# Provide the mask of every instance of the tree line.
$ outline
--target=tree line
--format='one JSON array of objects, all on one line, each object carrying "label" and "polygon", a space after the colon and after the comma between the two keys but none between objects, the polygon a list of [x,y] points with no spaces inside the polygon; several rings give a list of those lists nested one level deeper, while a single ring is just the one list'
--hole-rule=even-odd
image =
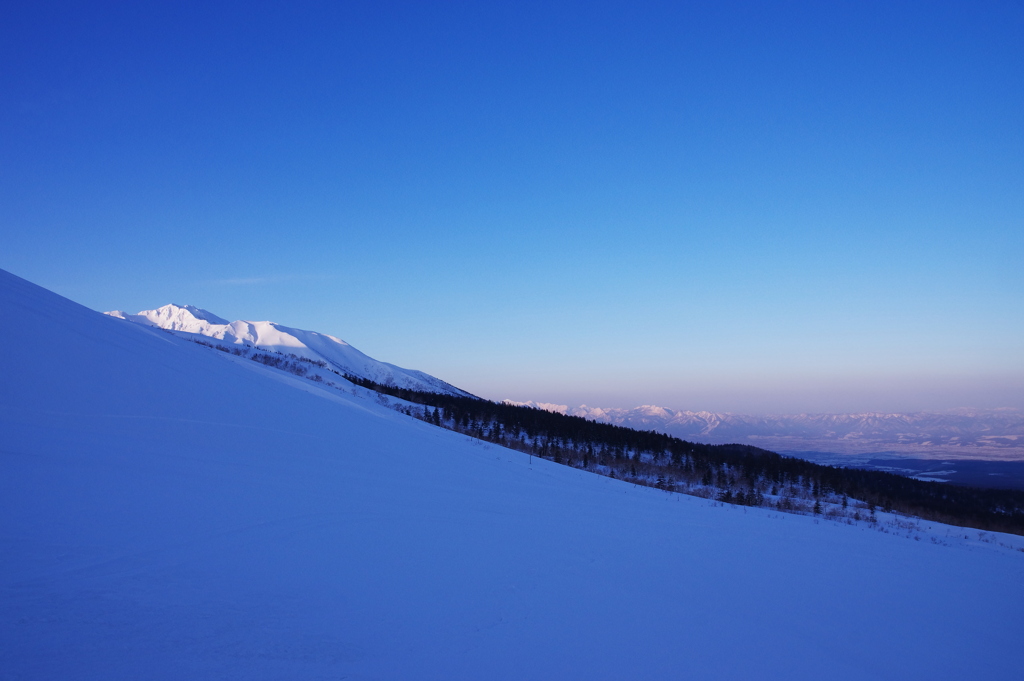
[{"label": "tree line", "polygon": [[641,485],[705,497],[732,504],[775,508],[782,511],[820,515],[837,519],[876,521],[875,509],[954,525],[1024,535],[1024,491],[974,488],[939,482],[927,482],[892,473],[824,465],[742,444],[711,445],[690,442],[663,433],[638,430],[530,407],[470,397],[414,390],[341,373],[323,361],[245,346],[232,348],[192,338],[193,342],[320,382],[325,379],[307,369],[310,365],[343,377],[350,383],[376,392],[384,403],[386,394],[419,406],[398,408],[432,424],[548,460]]},{"label": "tree line", "polygon": [[1024,535],[1024,492],[1015,490],[980,489],[939,482],[927,482],[892,473],[824,465],[741,444],[712,445],[690,442],[660,432],[639,430],[534,408],[476,398],[412,390],[345,374],[353,384],[418,405],[404,411],[439,426],[552,461],[644,485],[718,499],[723,502],[871,521],[877,509],[949,524]]}]

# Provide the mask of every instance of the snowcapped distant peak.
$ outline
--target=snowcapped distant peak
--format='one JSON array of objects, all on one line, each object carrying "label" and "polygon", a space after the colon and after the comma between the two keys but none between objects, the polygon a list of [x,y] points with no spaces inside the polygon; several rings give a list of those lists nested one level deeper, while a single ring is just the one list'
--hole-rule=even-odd
[{"label": "snowcapped distant peak", "polygon": [[507,399],[502,401],[508,405],[518,406],[522,406],[558,413],[565,414],[569,413],[568,405],[563,405],[552,403],[545,403],[532,401],[521,402]]},{"label": "snowcapped distant peak", "polygon": [[670,418],[673,414],[671,411],[659,406],[653,405],[641,405],[634,410],[647,416],[653,416],[666,418]]},{"label": "snowcapped distant peak", "polygon": [[170,304],[151,310],[145,310],[133,315],[118,311],[106,312],[107,315],[169,330],[210,335],[209,330],[211,326],[222,326],[229,325],[228,321],[206,310],[190,305],[183,305]]},{"label": "snowcapped distant peak", "polygon": [[212,324],[229,324],[228,320],[222,318],[206,310],[190,305],[178,305],[170,304],[157,309],[155,312],[171,317],[184,318],[187,316],[193,319],[208,322]]},{"label": "snowcapped distant peak", "polygon": [[145,310],[135,315],[117,311],[107,312],[108,315],[136,323],[160,328],[180,334],[195,334],[222,341],[224,345],[244,345],[327,363],[334,370],[388,385],[395,385],[411,389],[462,395],[468,394],[435,377],[419,371],[405,369],[373,359],[339,338],[330,335],[288,327],[269,321],[228,321],[206,310],[190,305],[169,304],[152,310]]},{"label": "snowcapped distant peak", "polygon": [[174,330],[189,331],[189,327],[211,325],[227,325],[228,321],[208,311],[189,305],[181,305],[169,304],[154,310],[139,312],[139,316],[144,316],[163,328],[168,328]]}]

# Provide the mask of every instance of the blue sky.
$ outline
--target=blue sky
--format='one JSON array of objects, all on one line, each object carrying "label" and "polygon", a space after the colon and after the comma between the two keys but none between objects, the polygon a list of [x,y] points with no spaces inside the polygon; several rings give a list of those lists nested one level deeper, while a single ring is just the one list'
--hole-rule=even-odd
[{"label": "blue sky", "polygon": [[0,35],[0,266],[96,309],[140,310],[172,302],[196,304],[228,318],[266,319],[336,334],[377,358],[428,371],[483,396],[605,406],[641,404],[746,412],[899,410],[1024,406],[1024,9],[1020,2],[538,3],[89,3],[8,6]]}]

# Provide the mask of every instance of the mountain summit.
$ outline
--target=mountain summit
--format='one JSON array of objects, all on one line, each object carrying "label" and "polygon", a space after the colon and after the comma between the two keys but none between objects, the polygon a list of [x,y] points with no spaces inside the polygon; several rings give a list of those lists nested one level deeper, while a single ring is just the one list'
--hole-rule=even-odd
[{"label": "mountain summit", "polygon": [[222,341],[224,345],[242,345],[324,362],[341,373],[349,374],[383,384],[418,390],[468,396],[469,394],[440,379],[420,371],[407,369],[373,359],[341,339],[331,335],[288,327],[269,321],[228,321],[206,310],[194,306],[169,304],[155,309],[129,314],[116,310],[104,314],[136,323],[159,328],[184,336],[202,336]]},{"label": "mountain summit", "polygon": [[115,311],[107,312],[108,315],[169,330],[208,335],[212,335],[209,331],[212,326],[230,325],[229,321],[200,308],[189,305],[181,305],[169,304],[156,309],[142,311],[135,315],[125,313],[121,311]]}]

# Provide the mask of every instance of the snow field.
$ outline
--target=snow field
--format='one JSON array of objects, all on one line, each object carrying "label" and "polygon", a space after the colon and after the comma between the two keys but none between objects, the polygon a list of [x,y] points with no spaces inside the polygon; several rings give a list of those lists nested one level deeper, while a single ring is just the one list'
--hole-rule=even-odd
[{"label": "snow field", "polygon": [[367,399],[209,350],[159,331],[102,316],[0,271],[0,318],[7,320],[0,344],[0,677],[15,679],[720,679],[782,677],[789,679],[1019,679],[1019,636],[1024,624],[1024,553],[985,541],[943,545],[805,517],[732,507],[607,479],[490,445],[417,421]]}]

